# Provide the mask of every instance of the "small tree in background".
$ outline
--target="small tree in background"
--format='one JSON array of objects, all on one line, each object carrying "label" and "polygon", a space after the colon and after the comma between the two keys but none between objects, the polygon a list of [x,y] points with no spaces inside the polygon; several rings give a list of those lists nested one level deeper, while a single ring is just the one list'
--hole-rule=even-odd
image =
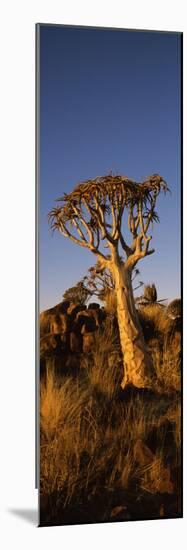
[{"label": "small tree in background", "polygon": [[[111,271],[107,267],[103,266],[99,259],[95,265],[88,269],[88,274],[83,279],[83,283],[85,288],[87,288],[91,296],[97,296],[100,300],[105,302],[106,297],[111,293],[115,293],[115,284],[112,275]],[[140,273],[138,269],[134,269],[134,271],[132,274],[132,283]],[[137,285],[133,289],[134,292],[143,285],[143,281],[139,281]],[[122,257],[120,261],[123,261]]]},{"label": "small tree in background", "polygon": [[64,294],[63,295],[63,299],[80,305],[85,305],[89,298],[91,294],[91,293],[88,288],[84,285],[84,281],[82,280],[79,282],[74,286],[66,290]]},{"label": "small tree in background", "polygon": [[154,283],[147,285],[145,285],[143,295],[136,298],[136,303],[141,306],[152,305],[158,305],[162,307],[164,307],[163,303],[161,302],[165,302],[167,299],[158,300],[157,297],[157,291],[156,287]]},{"label": "small tree in background", "polygon": [[[160,221],[155,209],[158,196],[162,190],[166,192],[168,188],[162,177],[157,174],[152,175],[140,184],[124,176],[110,174],[105,176],[92,179],[77,185],[71,193],[65,194],[57,201],[61,204],[50,212],[49,217],[53,230],[57,229],[65,237],[77,244],[92,251],[102,266],[109,270],[114,281],[117,303],[117,314],[121,346],[124,364],[124,375],[121,386],[125,388],[126,384],[130,383],[138,387],[150,386],[150,377],[153,372],[153,364],[146,347],[134,300],[132,284],[132,273],[138,261],[154,253],[154,249],[150,248],[151,237],[148,233],[151,223]],[[122,250],[125,256],[122,262],[119,246]],[[105,255],[105,246],[109,249],[110,255]],[[131,242],[127,243],[128,233],[131,237]]]}]

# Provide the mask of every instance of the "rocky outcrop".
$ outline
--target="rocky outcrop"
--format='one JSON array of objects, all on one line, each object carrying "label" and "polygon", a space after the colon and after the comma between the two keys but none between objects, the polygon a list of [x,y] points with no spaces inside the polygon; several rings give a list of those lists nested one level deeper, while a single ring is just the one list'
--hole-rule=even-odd
[{"label": "rocky outcrop", "polygon": [[89,304],[88,308],[85,306],[65,301],[41,313],[40,318],[40,355],[44,371],[45,369],[45,364],[51,364],[51,358],[53,358],[53,363],[59,364],[60,359],[66,367],[69,358],[71,364],[72,355],[76,356],[78,361],[78,356],[83,353],[85,354],[92,352],[95,342],[95,334],[106,318],[106,311],[96,303]]},{"label": "rocky outcrop", "polygon": [[[60,359],[64,366],[67,363],[68,356],[72,365],[72,356],[75,356],[73,362],[79,362],[79,355],[90,353],[94,350],[96,333],[104,324],[109,313],[97,303],[90,303],[88,307],[67,301],[63,301],[52,308],[41,313],[40,318],[40,326],[41,358],[43,366],[47,359],[48,363],[50,357],[59,363]],[[163,311],[163,319],[166,319],[165,331],[162,330],[167,346],[172,352],[174,356],[180,357],[181,349],[181,304],[180,300],[175,300]],[[161,337],[158,338],[153,326],[152,319],[146,318],[143,327],[150,352],[157,350],[162,353],[163,342]],[[110,316],[110,321],[117,339],[116,344],[119,345],[118,325],[116,315]],[[114,354],[109,359],[111,363],[118,361]],[[140,321],[142,325],[142,320],[140,315]]]}]

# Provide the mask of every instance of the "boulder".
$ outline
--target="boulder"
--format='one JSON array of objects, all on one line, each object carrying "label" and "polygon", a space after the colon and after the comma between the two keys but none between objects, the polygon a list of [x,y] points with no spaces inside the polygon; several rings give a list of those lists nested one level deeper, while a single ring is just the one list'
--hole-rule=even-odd
[{"label": "boulder", "polygon": [[84,312],[87,308],[86,306],[77,304],[71,303],[67,311],[67,313],[70,317],[71,323],[76,317],[77,313],[82,311]]},{"label": "boulder", "polygon": [[67,313],[67,311],[70,305],[70,301],[66,300],[63,301],[55,306],[57,310],[58,313]]},{"label": "boulder", "polygon": [[49,333],[41,338],[40,341],[40,353],[41,357],[43,357],[47,354],[55,350],[58,346],[58,340],[55,335]]},{"label": "boulder", "polygon": [[93,332],[85,332],[87,333],[83,333],[83,353],[88,353],[92,351],[94,347],[95,343],[95,333]]},{"label": "boulder", "polygon": [[61,334],[66,333],[69,331],[70,325],[70,321],[69,316],[65,313],[60,313],[56,314],[52,314],[50,317],[50,332],[54,334]]},{"label": "boulder", "polygon": [[93,309],[98,310],[96,309],[100,309],[100,305],[97,303],[92,302],[92,304],[91,302],[88,306],[88,310]]},{"label": "boulder", "polygon": [[85,315],[78,319],[81,324],[81,334],[89,333],[94,332],[95,332],[97,327],[95,319],[91,316],[89,316]]},{"label": "boulder", "polygon": [[96,326],[97,327],[99,327],[102,323],[102,311],[101,313],[100,309],[92,309],[90,308],[87,313],[89,317],[91,317],[95,320]]},{"label": "boulder", "polygon": [[40,335],[41,337],[45,335],[46,334],[50,333],[50,314],[46,313],[47,312],[42,312],[40,315]]},{"label": "boulder", "polygon": [[47,310],[43,311],[40,315],[40,332],[41,336],[50,332],[50,323],[52,322],[52,318],[59,315],[64,314],[66,313],[69,306],[70,306],[70,302],[68,301],[64,301]]},{"label": "boulder", "polygon": [[81,353],[82,351],[82,335],[77,333],[73,331],[71,331],[69,337],[70,335],[70,348],[71,352],[77,353]]},{"label": "boulder", "polygon": [[70,321],[69,316],[65,313],[60,313],[59,316],[59,320],[61,329],[61,333],[67,333],[69,331],[70,327]]},{"label": "boulder", "polygon": [[[85,318],[85,317],[89,319],[93,319],[94,321],[95,322],[91,321],[90,326],[92,325],[93,327],[94,328],[89,330],[95,330],[101,325],[103,316],[102,317],[102,312],[100,315],[100,310],[96,309],[90,309],[88,310],[82,313],[82,311],[77,313],[75,321],[78,321],[79,319],[80,326],[82,323],[82,325],[84,324],[83,321]],[[86,325],[86,320],[85,323]],[[89,320],[88,323],[89,325]]]},{"label": "boulder", "polygon": [[52,314],[50,318],[50,333],[55,334],[61,334],[61,319],[59,314]]},{"label": "boulder", "polygon": [[69,339],[70,341],[69,335],[69,331],[67,332],[62,332],[60,336],[61,341],[62,345],[62,347],[66,349],[68,352],[69,348]]}]

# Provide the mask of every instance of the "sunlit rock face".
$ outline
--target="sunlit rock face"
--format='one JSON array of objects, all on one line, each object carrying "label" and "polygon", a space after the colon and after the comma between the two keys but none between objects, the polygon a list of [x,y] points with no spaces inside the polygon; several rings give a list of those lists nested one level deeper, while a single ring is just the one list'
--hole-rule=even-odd
[{"label": "sunlit rock face", "polygon": [[79,305],[66,301],[56,305],[52,308],[41,313],[40,318],[40,355],[42,368],[41,370],[43,374],[48,364],[58,368],[61,360],[61,371],[74,364],[73,355],[76,357],[77,364],[79,364],[79,354],[83,354],[91,353],[95,344],[95,334],[105,321],[107,315],[103,307],[101,308],[98,303],[90,303],[88,307]]}]

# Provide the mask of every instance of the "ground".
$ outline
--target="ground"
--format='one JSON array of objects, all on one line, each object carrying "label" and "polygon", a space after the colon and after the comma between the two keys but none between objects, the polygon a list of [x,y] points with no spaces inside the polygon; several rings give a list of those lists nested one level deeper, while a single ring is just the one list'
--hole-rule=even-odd
[{"label": "ground", "polygon": [[88,523],[172,517],[181,517],[182,512],[181,495],[181,404],[180,325],[179,321],[169,321],[158,308],[150,310],[143,308],[139,313],[146,341],[153,358],[157,380],[152,390],[139,390],[130,386],[122,391],[120,385],[123,373],[117,326],[109,315],[97,330],[90,352],[70,354],[74,359],[74,368],[63,368],[63,353],[58,359],[58,368],[55,369],[55,361],[46,361],[47,366],[41,377],[41,456],[40,485],[41,525]]}]

